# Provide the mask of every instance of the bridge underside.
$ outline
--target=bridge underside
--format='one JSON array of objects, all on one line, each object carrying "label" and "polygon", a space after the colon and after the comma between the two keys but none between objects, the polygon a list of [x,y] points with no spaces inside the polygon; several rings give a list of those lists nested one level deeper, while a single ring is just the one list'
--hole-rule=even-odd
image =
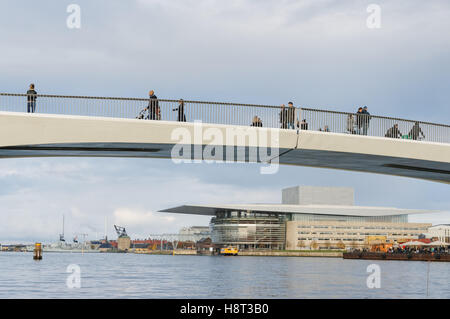
[{"label": "bridge underside", "polygon": [[[245,159],[238,157],[239,149],[234,146],[233,158],[226,158],[230,161],[238,161],[264,163],[268,163],[267,159],[270,158],[272,164],[278,163],[288,165],[317,167],[393,175],[438,181],[439,182],[450,183],[450,164],[446,163],[394,157],[353,153],[319,150],[297,149],[278,149],[279,156],[269,150],[260,150],[265,156],[259,156],[260,149],[246,147],[241,149],[245,152]],[[205,151],[206,146],[217,150],[222,149],[222,153],[226,155],[226,147],[220,146],[203,145],[199,156],[195,153],[199,151],[192,145],[177,145],[189,154],[183,152],[174,157],[171,152],[175,144],[132,143],[76,143],[72,144],[54,144],[26,145],[6,147],[0,147],[0,158],[43,157],[109,157],[140,158],[193,159],[215,160],[214,153],[209,157]]]},{"label": "bridge underside", "polygon": [[[224,154],[227,161],[240,161],[318,167],[410,177],[445,183],[450,183],[450,144],[410,141],[333,133],[244,127],[245,134],[254,132],[277,135],[277,143],[269,145],[269,149],[261,148],[259,144],[244,139],[233,144],[227,143],[217,144],[202,140],[197,144],[195,136],[190,144],[178,142],[175,132],[181,128],[193,136],[197,135],[195,124],[157,121],[130,120],[73,116],[27,114],[0,112],[0,158],[43,157],[73,156],[82,157],[118,157],[187,159],[224,160],[216,154]],[[226,131],[235,127],[223,125],[203,124],[203,132],[213,129],[226,136]],[[184,151],[174,153],[174,147]],[[233,151],[230,158],[230,146]]]}]

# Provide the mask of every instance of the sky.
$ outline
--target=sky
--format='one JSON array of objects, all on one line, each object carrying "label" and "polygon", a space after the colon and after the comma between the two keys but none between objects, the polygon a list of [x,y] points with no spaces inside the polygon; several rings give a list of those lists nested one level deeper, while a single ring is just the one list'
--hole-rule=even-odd
[{"label": "sky", "polygon": [[[159,98],[220,101],[278,105],[292,100],[298,106],[353,112],[357,106],[367,105],[372,114],[444,123],[450,123],[450,35],[450,2],[443,0],[416,1],[312,0],[232,0],[40,1],[37,7],[34,2],[5,0],[0,3],[0,92],[23,93],[32,81],[40,94],[56,94],[133,97],[145,97],[151,88]],[[124,226],[133,238],[143,238],[155,233],[176,232],[183,226],[208,225],[209,217],[156,213],[161,209],[184,204],[249,203],[276,203],[281,201],[281,189],[295,185],[344,186],[355,188],[356,204],[443,211],[429,216],[411,216],[409,221],[440,223],[450,223],[450,189],[448,185],[406,178],[314,168],[282,166],[276,175],[260,175],[259,164],[178,164],[162,159],[41,158],[37,159],[1,159],[0,164],[0,242],[56,241],[65,215],[66,238],[85,233],[91,239],[103,237],[106,219],[108,236],[115,238],[113,224]],[[80,5],[81,28],[67,28],[67,7],[71,4]],[[380,28],[369,28],[366,21],[371,14],[367,9],[371,3],[380,7]]]}]

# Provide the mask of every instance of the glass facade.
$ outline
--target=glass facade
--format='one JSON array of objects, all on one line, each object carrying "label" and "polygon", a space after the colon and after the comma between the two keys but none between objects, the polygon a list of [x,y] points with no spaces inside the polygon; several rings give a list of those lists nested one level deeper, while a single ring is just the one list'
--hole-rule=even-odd
[{"label": "glass facade", "polygon": [[256,211],[222,210],[216,211],[216,216],[211,219],[210,227],[212,232],[212,239],[215,244],[225,246],[231,245],[243,250],[265,249],[269,250],[298,249],[341,249],[345,247],[364,245],[368,238],[375,236],[384,236],[390,240],[396,240],[404,238],[415,238],[426,230],[428,225],[422,224],[408,224],[408,215],[372,216],[354,216],[290,213],[283,213]]},{"label": "glass facade", "polygon": [[238,211],[230,211],[219,211],[211,220],[212,239],[215,244],[227,246],[228,245],[236,246],[242,250],[264,249],[275,250],[284,249],[285,243],[285,227],[286,215],[282,214],[258,212]]}]

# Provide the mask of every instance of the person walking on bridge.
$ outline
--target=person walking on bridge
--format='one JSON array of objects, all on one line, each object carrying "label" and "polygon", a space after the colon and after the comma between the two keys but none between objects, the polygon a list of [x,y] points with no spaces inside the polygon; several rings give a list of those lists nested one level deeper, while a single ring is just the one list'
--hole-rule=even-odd
[{"label": "person walking on bridge", "polygon": [[36,105],[37,93],[35,90],[35,86],[32,82],[32,84],[30,84],[29,89],[27,92],[27,112],[30,113],[34,113],[35,111]]},{"label": "person walking on bridge", "polygon": [[178,111],[177,121],[182,122],[186,122],[186,117],[184,111],[184,100],[180,98],[178,108],[173,109],[173,111]]},{"label": "person walking on bridge", "polygon": [[153,90],[150,90],[149,93],[149,98],[148,111],[149,113],[148,118],[151,120],[156,120],[161,118],[158,100],[157,96],[155,95]]},{"label": "person walking on bridge", "polygon": [[291,129],[295,129],[295,109],[293,105],[293,102],[289,102],[288,105],[289,106],[287,110],[287,118],[288,128]]}]

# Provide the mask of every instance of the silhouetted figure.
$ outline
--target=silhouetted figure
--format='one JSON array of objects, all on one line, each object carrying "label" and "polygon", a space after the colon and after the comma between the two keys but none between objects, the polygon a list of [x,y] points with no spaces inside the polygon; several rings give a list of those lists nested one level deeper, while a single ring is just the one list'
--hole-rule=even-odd
[{"label": "silhouetted figure", "polygon": [[362,110],[362,127],[363,131],[362,132],[363,135],[367,135],[368,130],[369,126],[369,122],[371,118],[370,114],[368,111],[368,110],[367,106],[363,106],[365,107]]},{"label": "silhouetted figure", "polygon": [[363,121],[364,121],[363,108],[361,107],[359,107],[357,112],[356,115],[356,131],[358,135],[361,135],[362,131]]},{"label": "silhouetted figure", "polygon": [[294,129],[295,127],[295,109],[293,105],[293,102],[289,102],[288,105],[289,106],[287,110],[287,125],[289,129]]},{"label": "silhouetted figure", "polygon": [[33,89],[35,89],[35,85],[34,84],[30,84],[29,89],[27,92],[27,112],[30,113],[34,113],[35,111],[36,106],[37,92]]},{"label": "silhouetted figure", "polygon": [[419,125],[419,122],[415,122],[415,123],[409,133],[409,135],[411,138],[411,139],[415,140],[419,139],[419,138],[421,134],[424,139],[425,137],[425,136]]},{"label": "silhouetted figure", "polygon": [[280,122],[282,130],[287,128],[287,124],[288,112],[284,104],[281,105],[280,118]]},{"label": "silhouetted figure", "polygon": [[151,120],[159,120],[162,118],[161,117],[158,100],[157,96],[155,95],[153,90],[152,89],[149,93],[149,99],[148,110],[149,114],[148,118]]},{"label": "silhouetted figure", "polygon": [[172,110],[174,111],[178,111],[177,121],[182,122],[186,122],[186,117],[184,111],[184,100],[180,98],[178,108]]},{"label": "silhouetted figure", "polygon": [[393,124],[395,125],[386,131],[385,137],[392,138],[401,138],[402,136],[401,132],[399,131],[398,124]]}]

